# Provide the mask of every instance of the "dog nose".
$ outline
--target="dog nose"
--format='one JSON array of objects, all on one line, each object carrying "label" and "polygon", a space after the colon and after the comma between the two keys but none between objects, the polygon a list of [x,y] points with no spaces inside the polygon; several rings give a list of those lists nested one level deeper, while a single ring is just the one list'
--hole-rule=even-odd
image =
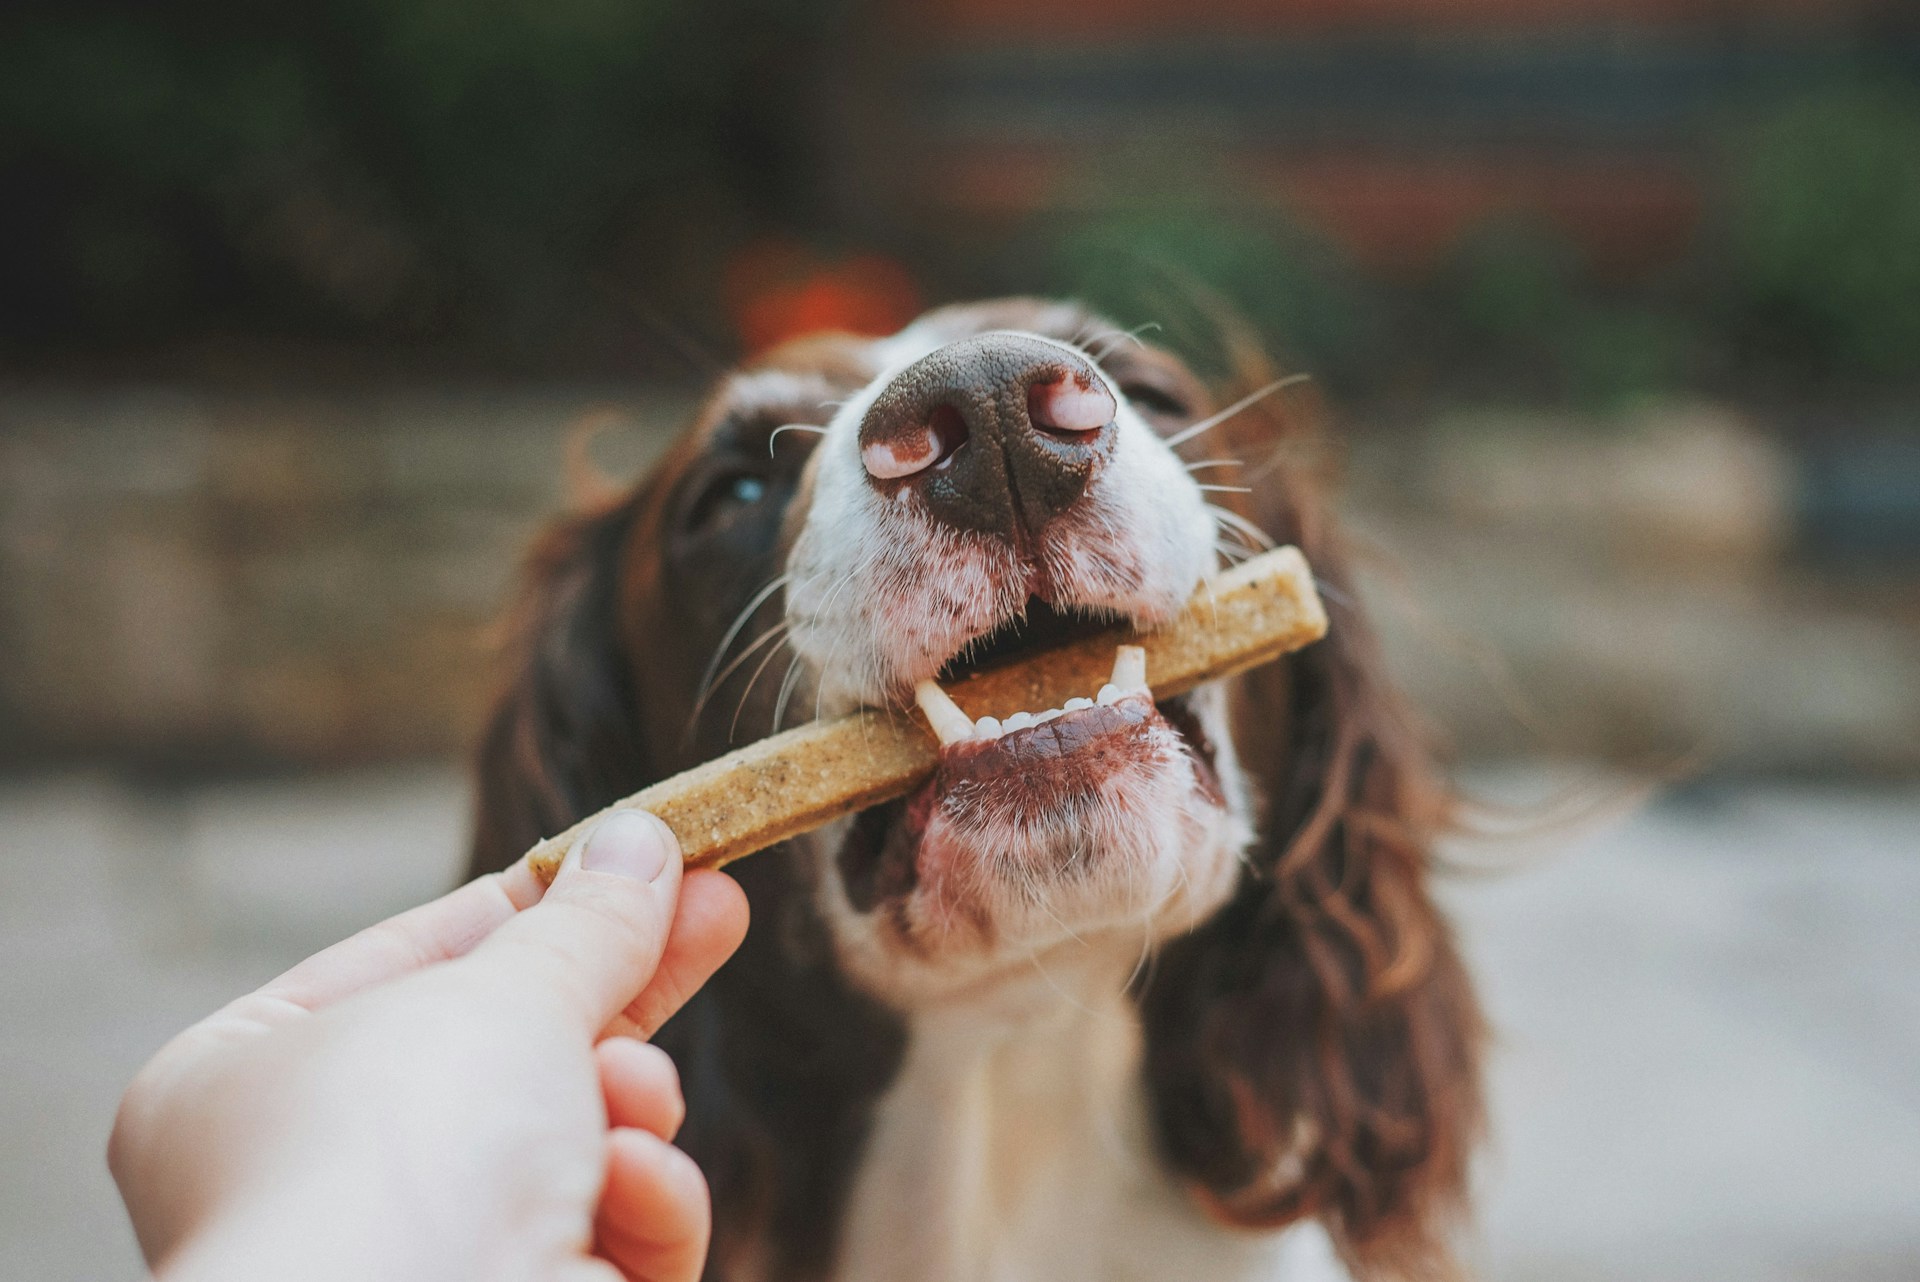
[{"label": "dog nose", "polygon": [[1080,499],[1098,466],[1114,452],[1116,402],[1090,361],[1067,348],[1022,334],[988,333],[957,341],[926,355],[895,377],[870,406],[858,430],[862,461],[873,484],[887,494],[914,486],[936,518],[955,528],[993,534],[1012,541],[1035,534]]}]

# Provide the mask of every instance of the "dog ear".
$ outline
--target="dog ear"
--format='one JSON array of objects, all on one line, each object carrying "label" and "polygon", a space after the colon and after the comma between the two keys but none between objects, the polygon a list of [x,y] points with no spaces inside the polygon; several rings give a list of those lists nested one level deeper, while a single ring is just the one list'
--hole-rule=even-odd
[{"label": "dog ear", "polygon": [[[1425,887],[1432,842],[1450,812],[1419,737],[1386,679],[1377,646],[1348,586],[1345,561],[1310,468],[1275,469],[1241,509],[1278,542],[1301,546],[1328,601],[1331,624],[1327,638],[1239,683],[1234,706],[1235,743],[1263,803],[1259,833],[1234,896],[1214,918],[1163,949],[1141,991],[1149,1088],[1159,1144],[1213,1214],[1237,1226],[1274,1227],[1307,1216],[1319,1216],[1356,1277],[1447,1277],[1452,1271],[1448,1233],[1465,1200],[1468,1155],[1482,1123],[1477,1062],[1482,1023],[1464,968]],[[1264,459],[1298,456],[1302,442],[1270,417],[1241,424],[1235,434],[1250,478]]]},{"label": "dog ear", "polygon": [[644,495],[637,493],[564,520],[544,532],[526,559],[519,601],[508,621],[508,678],[488,720],[478,749],[476,810],[470,877],[505,868],[543,837],[565,829],[580,818],[644,786],[652,774],[636,684],[619,629],[622,563]]}]

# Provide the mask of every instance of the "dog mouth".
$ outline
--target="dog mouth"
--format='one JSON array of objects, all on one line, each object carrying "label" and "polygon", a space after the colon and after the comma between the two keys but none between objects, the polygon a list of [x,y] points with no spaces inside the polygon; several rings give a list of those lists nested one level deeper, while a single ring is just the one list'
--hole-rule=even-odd
[{"label": "dog mouth", "polygon": [[[971,719],[933,679],[920,682],[915,696],[940,742],[934,775],[911,794],[859,813],[834,856],[849,906],[859,913],[877,913],[891,936],[916,953],[941,946],[942,939],[995,938],[1004,926],[1000,911],[1042,905],[1041,935],[1068,918],[1086,925],[1117,909],[1116,924],[1155,910],[1129,897],[1154,881],[1154,853],[1185,849],[1162,839],[1170,831],[1191,832],[1195,817],[1227,806],[1197,694],[1156,697],[1148,682],[1143,650],[1122,645],[1103,683],[1054,707]],[[1023,627],[1014,641],[1000,635],[942,669],[949,679],[1110,622],[1076,616],[1049,620],[1045,628]]]},{"label": "dog mouth", "polygon": [[[1009,819],[1042,826],[1054,817],[1066,821],[1100,798],[1114,778],[1163,765],[1170,744],[1191,759],[1201,791],[1218,794],[1212,751],[1184,695],[1157,699],[1148,682],[1144,649],[1120,644],[1106,682],[1055,707],[1017,711],[1005,717],[969,717],[935,679],[920,681],[914,696],[940,743],[939,768],[929,790]],[[941,667],[941,678],[950,679],[1112,626],[1116,615],[1031,606],[1023,618],[979,638]]]},{"label": "dog mouth", "polygon": [[1056,606],[1037,596],[1029,598],[1020,612],[989,631],[969,640],[941,666],[935,679],[945,685],[972,673],[1014,661],[1026,654],[1074,641],[1104,631],[1123,621],[1119,612]]},{"label": "dog mouth", "polygon": [[1069,698],[1059,707],[1011,713],[1003,720],[989,715],[971,720],[936,680],[923,680],[915,686],[915,699],[940,742],[943,757],[957,753],[970,759],[1000,755],[1009,757],[1070,755],[1085,738],[1083,728],[1091,724],[1112,724],[1115,709],[1121,704],[1151,706],[1152,698],[1146,679],[1145,652],[1137,646],[1118,646],[1109,680],[1088,695]]},{"label": "dog mouth", "polygon": [[1051,708],[971,720],[932,679],[920,683],[915,696],[941,741],[934,775],[915,792],[858,815],[836,855],[843,887],[855,911],[876,912],[905,946],[921,951],[951,937],[995,938],[1002,927],[999,910],[1034,902],[1046,907],[1033,927],[1044,934],[1065,917],[1087,924],[1118,908],[1117,924],[1154,909],[1129,897],[1154,880],[1154,860],[1182,848],[1162,839],[1192,816],[1226,807],[1212,747],[1190,694],[1156,699],[1148,683],[1143,650],[1123,645],[1103,685]]},{"label": "dog mouth", "polygon": [[1168,875],[1169,860],[1184,860],[1185,843],[1227,806],[1212,744],[1203,725],[1201,692],[1156,696],[1141,647],[1118,645],[1110,671],[1055,707],[1028,708],[1000,717],[969,717],[941,685],[1113,627],[1120,614],[1030,603],[1022,616],[978,634],[914,687],[914,698],[940,742],[934,774],[913,793],[859,814],[835,856],[850,907],[865,913],[889,906],[881,918],[910,947],[930,947],[956,930],[994,937],[1004,908],[1018,921],[1029,902],[1047,905],[1032,927],[1044,933],[1064,917],[1085,923],[1117,910],[1116,922],[1153,909],[1130,898]]}]

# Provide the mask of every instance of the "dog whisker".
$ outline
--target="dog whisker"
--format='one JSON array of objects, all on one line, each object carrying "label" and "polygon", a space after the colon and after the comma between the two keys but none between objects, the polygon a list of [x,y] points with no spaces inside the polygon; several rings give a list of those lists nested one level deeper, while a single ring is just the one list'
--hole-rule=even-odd
[{"label": "dog whisker", "polygon": [[1111,336],[1104,341],[1097,352],[1089,351],[1089,355],[1097,362],[1103,361],[1112,350],[1123,342],[1130,341],[1140,345],[1139,335],[1145,332],[1162,330],[1162,326],[1156,322],[1147,322],[1128,330]]},{"label": "dog whisker", "polygon": [[[1028,961],[1044,983],[1068,1006],[1088,1016],[1097,1016],[1097,1012],[1080,998],[1061,986],[1047,970],[1041,958],[1038,946],[1029,951]],[[1074,936],[1075,942],[1084,943],[1078,936]],[[1042,906],[1042,911],[1048,911]]]},{"label": "dog whisker", "polygon": [[774,577],[757,591],[737,615],[724,634],[705,670],[698,688],[702,697],[710,689],[714,676],[728,649],[755,612],[776,592],[792,582],[792,573],[783,573]]},{"label": "dog whisker", "polygon": [[[827,615],[841,591],[855,579],[858,570],[850,570],[829,590],[827,598],[816,613],[821,616]],[[814,714],[816,721],[821,716],[823,696],[826,688],[826,681],[816,681],[816,703]]]},{"label": "dog whisker", "polygon": [[1224,409],[1182,430],[1166,440],[1167,448],[1175,448],[1233,417],[1277,391],[1309,380],[1311,376],[1306,374],[1297,374],[1276,380],[1240,399]]},{"label": "dog whisker", "polygon": [[1333,448],[1325,441],[1313,438],[1281,440],[1269,450],[1258,466],[1244,478],[1250,483],[1258,484],[1288,463],[1297,462],[1308,468],[1325,467]]},{"label": "dog whisker", "polygon": [[1243,559],[1248,558],[1263,550],[1260,545],[1241,532],[1216,523],[1216,528],[1225,538],[1219,541],[1221,545],[1237,549]]},{"label": "dog whisker", "polygon": [[1251,487],[1237,486],[1200,484],[1195,487],[1202,492],[1214,492],[1251,494],[1255,491]]},{"label": "dog whisker", "polygon": [[1210,612],[1212,616],[1212,624],[1217,634],[1219,623],[1217,597],[1210,581],[1203,581],[1208,598]]},{"label": "dog whisker", "polygon": [[1216,552],[1220,554],[1229,566],[1240,564],[1254,555],[1254,551],[1243,544],[1223,541],[1217,541],[1213,545]]},{"label": "dog whisker", "polygon": [[1210,468],[1229,466],[1245,466],[1245,460],[1237,458],[1216,458],[1199,461],[1184,465],[1184,470],[1191,473]]},{"label": "dog whisker", "polygon": [[755,686],[773,658],[780,652],[781,645],[774,645],[769,647],[746,684],[729,725],[728,742],[732,742],[736,733],[740,718]]},{"label": "dog whisker", "polygon": [[775,442],[780,434],[788,431],[805,432],[811,432],[818,435],[825,435],[827,428],[807,424],[789,423],[775,428],[768,436],[768,451],[769,457],[773,456]]},{"label": "dog whisker", "polygon": [[1349,611],[1357,611],[1358,605],[1354,598],[1343,589],[1318,576],[1314,576],[1313,581],[1317,592],[1327,600]]},{"label": "dog whisker", "polygon": [[1240,535],[1258,550],[1266,550],[1275,546],[1273,539],[1257,525],[1239,514],[1210,503],[1206,507],[1214,514],[1216,523],[1226,528],[1228,532]]},{"label": "dog whisker", "polygon": [[725,681],[759,650],[771,641],[783,640],[791,633],[792,622],[783,621],[763,631],[731,661],[716,677],[711,687],[700,692],[689,720],[688,731],[690,736],[709,700]]},{"label": "dog whisker", "polygon": [[783,727],[789,699],[801,670],[800,664],[801,656],[795,652],[781,683],[775,706],[770,733],[776,733]]}]

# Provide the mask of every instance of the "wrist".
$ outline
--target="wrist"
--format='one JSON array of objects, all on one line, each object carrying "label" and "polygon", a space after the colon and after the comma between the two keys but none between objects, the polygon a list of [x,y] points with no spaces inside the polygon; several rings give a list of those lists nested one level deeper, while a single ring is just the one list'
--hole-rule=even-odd
[{"label": "wrist", "polygon": [[154,1271],[159,1282],[224,1282],[269,1277],[289,1282],[326,1279],[418,1279],[425,1282],[456,1275],[445,1266],[460,1259],[457,1254],[437,1249],[419,1222],[410,1223],[397,1204],[354,1187],[350,1182],[309,1172],[303,1178],[254,1184],[246,1196],[211,1213]]}]

